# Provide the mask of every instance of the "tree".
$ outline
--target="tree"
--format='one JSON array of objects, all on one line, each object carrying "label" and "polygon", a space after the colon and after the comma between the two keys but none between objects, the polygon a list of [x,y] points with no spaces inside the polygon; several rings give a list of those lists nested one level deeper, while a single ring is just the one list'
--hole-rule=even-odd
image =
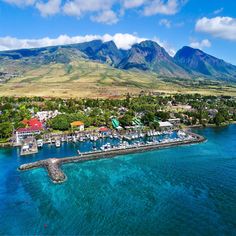
[{"label": "tree", "polygon": [[215,124],[218,126],[220,126],[224,121],[225,123],[225,119],[223,115],[219,112],[218,112],[215,117],[214,120]]},{"label": "tree", "polygon": [[146,125],[148,125],[153,122],[154,122],[155,116],[153,112],[149,112],[145,113],[145,114],[142,118],[142,122]]},{"label": "tree", "polygon": [[54,129],[55,130],[62,130],[60,131],[68,130],[70,127],[70,123],[67,115],[61,114],[59,115],[58,115],[54,118],[49,121],[49,123],[50,127]]},{"label": "tree", "polygon": [[0,138],[2,139],[6,139],[11,137],[13,132],[13,127],[12,123],[8,122],[2,122],[4,123],[0,123]]},{"label": "tree", "polygon": [[128,126],[132,125],[133,116],[131,114],[127,113],[124,115],[124,116],[119,119],[119,120],[121,124],[121,126]]}]

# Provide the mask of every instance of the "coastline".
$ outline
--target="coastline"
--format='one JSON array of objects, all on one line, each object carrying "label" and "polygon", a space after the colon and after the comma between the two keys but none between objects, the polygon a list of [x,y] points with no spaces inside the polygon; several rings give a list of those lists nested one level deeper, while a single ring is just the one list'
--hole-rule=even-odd
[{"label": "coastline", "polygon": [[21,165],[17,170],[24,171],[40,168],[45,168],[47,171],[49,176],[54,183],[61,183],[66,180],[66,176],[62,170],[61,171],[61,166],[65,164],[72,163],[78,163],[88,161],[103,159],[116,157],[117,156],[131,154],[145,152],[155,150],[172,147],[185,145],[201,143],[207,140],[206,138],[200,135],[190,132],[187,133],[191,134],[194,138],[190,140],[177,141],[168,143],[147,144],[135,147],[124,149],[118,149],[106,151],[100,151],[90,152],[83,154],[79,156],[72,157],[58,158],[51,158],[26,164]]}]

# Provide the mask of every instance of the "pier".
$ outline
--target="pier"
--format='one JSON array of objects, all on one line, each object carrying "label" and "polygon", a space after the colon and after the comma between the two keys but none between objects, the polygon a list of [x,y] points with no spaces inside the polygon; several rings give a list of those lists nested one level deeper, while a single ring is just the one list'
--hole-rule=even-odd
[{"label": "pier", "polygon": [[34,154],[38,152],[38,149],[36,139],[33,137],[27,137],[29,138],[25,139],[21,147],[21,150],[20,155],[23,156]]},{"label": "pier", "polygon": [[61,169],[61,165],[69,163],[76,163],[94,160],[107,158],[111,158],[116,156],[144,152],[154,150],[171,147],[191,144],[204,142],[206,140],[204,137],[194,133],[188,132],[189,135],[191,135],[192,139],[165,143],[157,143],[145,144],[137,146],[133,146],[126,148],[115,148],[111,150],[102,151],[94,151],[83,153],[81,155],[73,157],[57,158],[52,158],[35,162],[22,165],[19,168],[19,170],[24,171],[33,169],[38,168],[45,168],[47,171],[49,176],[54,183],[61,183],[66,180],[66,176]]}]

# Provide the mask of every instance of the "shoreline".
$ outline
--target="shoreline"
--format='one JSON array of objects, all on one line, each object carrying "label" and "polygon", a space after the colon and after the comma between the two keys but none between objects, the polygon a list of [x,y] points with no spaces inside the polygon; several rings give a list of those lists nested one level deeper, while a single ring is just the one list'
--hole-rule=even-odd
[{"label": "shoreline", "polygon": [[117,149],[105,151],[98,151],[85,153],[80,156],[69,157],[61,158],[51,158],[22,165],[17,169],[21,171],[25,171],[34,169],[39,168],[43,168],[47,170],[48,174],[51,179],[53,183],[60,183],[65,182],[67,178],[63,171],[61,170],[61,166],[65,164],[72,163],[78,163],[95,160],[111,158],[118,156],[144,152],[156,150],[166,148],[186,145],[193,144],[201,143],[206,141],[205,137],[188,131],[188,134],[192,135],[193,139],[189,140],[185,140],[166,143],[147,144],[139,146],[122,149]]},{"label": "shoreline", "polygon": [[[208,124],[204,126],[205,125],[192,125],[186,126],[182,129],[186,130],[191,129],[196,129],[201,128],[199,129],[206,128],[219,128],[226,127],[230,125],[236,125],[236,121],[231,121],[231,122],[223,124],[219,126],[217,126],[213,124]],[[7,142],[5,143],[0,143],[0,148],[14,148],[17,146],[13,146],[11,142]]]}]

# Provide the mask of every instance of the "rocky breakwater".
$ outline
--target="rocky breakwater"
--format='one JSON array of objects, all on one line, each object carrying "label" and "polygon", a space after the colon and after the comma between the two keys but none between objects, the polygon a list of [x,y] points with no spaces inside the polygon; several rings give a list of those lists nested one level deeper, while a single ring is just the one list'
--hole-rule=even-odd
[{"label": "rocky breakwater", "polygon": [[54,183],[61,183],[65,181],[66,179],[66,177],[60,167],[60,163],[59,159],[54,158],[50,158],[50,159],[39,161],[32,163],[24,164],[19,167],[19,170],[23,171],[30,170],[38,168],[45,168],[47,171],[51,179]]}]

